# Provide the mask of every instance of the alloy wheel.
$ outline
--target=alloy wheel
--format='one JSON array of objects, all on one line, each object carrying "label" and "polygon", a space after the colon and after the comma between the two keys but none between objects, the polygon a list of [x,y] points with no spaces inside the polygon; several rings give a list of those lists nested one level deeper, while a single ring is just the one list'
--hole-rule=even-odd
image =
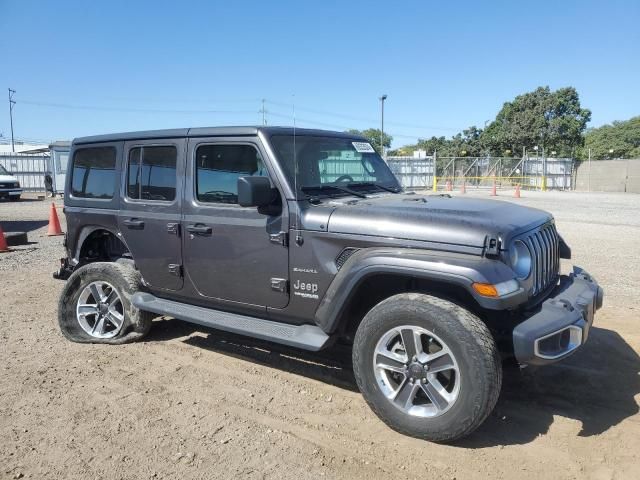
[{"label": "alloy wheel", "polygon": [[373,356],[373,369],[378,386],[386,398],[397,408],[409,415],[419,417],[435,417],[441,415],[450,409],[457,399],[460,389],[460,371],[454,355],[442,339],[425,328],[407,325],[395,327],[384,334],[377,343]]},{"label": "alloy wheel", "polygon": [[124,322],[124,310],[121,298],[117,291],[111,284],[101,281],[95,281],[86,286],[82,291],[78,299],[76,310],[78,323],[85,332],[93,337],[102,339],[111,338],[117,335],[122,329]]}]

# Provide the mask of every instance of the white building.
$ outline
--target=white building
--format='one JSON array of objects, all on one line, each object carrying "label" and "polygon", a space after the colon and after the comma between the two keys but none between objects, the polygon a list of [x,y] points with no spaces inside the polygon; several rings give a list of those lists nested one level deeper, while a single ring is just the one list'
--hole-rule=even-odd
[{"label": "white building", "polygon": [[[15,142],[14,145],[15,149],[15,153],[41,153],[49,151],[49,144],[33,144],[21,142]],[[0,141],[0,153],[12,153],[12,147],[10,139],[2,138]]]}]

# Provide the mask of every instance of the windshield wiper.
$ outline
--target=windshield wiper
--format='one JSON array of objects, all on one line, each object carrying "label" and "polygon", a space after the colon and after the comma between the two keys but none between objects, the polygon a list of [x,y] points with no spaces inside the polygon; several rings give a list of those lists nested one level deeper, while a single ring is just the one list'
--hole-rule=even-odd
[{"label": "windshield wiper", "polygon": [[210,190],[212,191],[207,191],[203,193],[200,194],[203,195],[222,196],[228,197],[231,196],[237,196],[234,193],[220,190]]},{"label": "windshield wiper", "polygon": [[365,194],[355,191],[345,186],[331,185],[318,185],[314,186],[304,186],[300,188],[304,192],[311,190],[317,190],[321,191],[326,190],[338,190],[360,198],[367,198]]},{"label": "windshield wiper", "polygon": [[378,183],[370,182],[352,182],[347,184],[348,187],[363,186],[373,186],[392,193],[399,193],[400,191],[401,190],[397,187],[389,187]]}]

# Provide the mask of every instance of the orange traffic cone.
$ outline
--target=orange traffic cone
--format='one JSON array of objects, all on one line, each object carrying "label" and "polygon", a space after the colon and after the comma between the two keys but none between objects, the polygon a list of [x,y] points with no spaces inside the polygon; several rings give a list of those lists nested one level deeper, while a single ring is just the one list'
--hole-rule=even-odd
[{"label": "orange traffic cone", "polygon": [[494,181],[490,195],[491,196],[497,196],[496,188],[496,184]]},{"label": "orange traffic cone", "polygon": [[463,184],[462,182],[460,193],[462,194],[466,194],[466,184],[464,183],[467,183],[463,181]]},{"label": "orange traffic cone", "polygon": [[51,205],[49,218],[49,222],[47,234],[49,236],[54,236],[63,235],[54,202],[52,202]]},{"label": "orange traffic cone", "polygon": [[0,253],[10,251],[9,247],[8,247],[4,233],[1,226],[0,227]]},{"label": "orange traffic cone", "polygon": [[520,185],[518,184],[516,184],[515,195],[514,193],[515,198],[521,198],[520,189]]}]

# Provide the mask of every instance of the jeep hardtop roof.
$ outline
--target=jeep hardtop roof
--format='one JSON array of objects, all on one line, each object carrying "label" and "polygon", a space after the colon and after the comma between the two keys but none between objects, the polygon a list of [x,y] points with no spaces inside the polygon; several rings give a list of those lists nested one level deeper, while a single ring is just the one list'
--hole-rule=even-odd
[{"label": "jeep hardtop roof", "polygon": [[[277,134],[286,135],[292,135],[294,131],[294,127],[258,126],[222,126],[220,127],[205,127],[174,129],[166,129],[131,132],[116,133],[75,138],[72,143],[75,145],[108,142],[113,141],[123,141],[162,138],[193,137],[228,136],[248,136],[257,135],[259,131],[269,136]],[[334,136],[334,137],[366,139],[358,135],[342,132],[314,129],[295,128],[296,135]]]}]

